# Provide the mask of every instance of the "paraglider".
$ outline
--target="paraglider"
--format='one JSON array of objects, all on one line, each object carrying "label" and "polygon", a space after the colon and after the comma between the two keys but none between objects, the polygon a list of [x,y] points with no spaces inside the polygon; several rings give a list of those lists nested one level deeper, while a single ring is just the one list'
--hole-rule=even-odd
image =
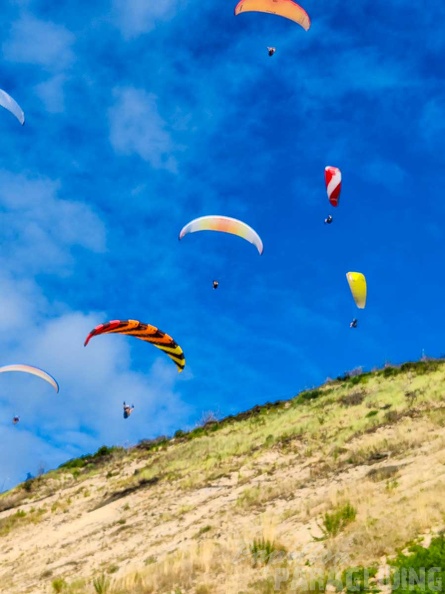
[{"label": "paraglider", "polygon": [[185,357],[182,349],[173,339],[173,338],[156,327],[139,321],[130,319],[131,320],[115,320],[96,326],[88,335],[83,345],[86,346],[92,337],[102,334],[114,333],[130,335],[152,344],[159,349],[163,351],[173,360],[177,367],[179,373],[185,368]]},{"label": "paraglider", "polygon": [[133,411],[134,407],[135,409],[134,405],[127,405],[125,401],[123,403],[123,418],[126,419],[130,416]]},{"label": "paraglider", "polygon": [[18,104],[9,94],[4,91],[0,89],[0,105],[12,113],[18,120],[24,126],[25,119],[24,112]]},{"label": "paraglider", "polygon": [[325,224],[331,224],[333,220],[333,217],[330,215],[328,215],[328,216],[324,221]]},{"label": "paraglider", "polygon": [[19,416],[14,416],[12,420],[12,422],[14,425],[18,424],[18,423],[20,420]]},{"label": "paraglider", "polygon": [[276,48],[274,47],[267,47],[268,53],[268,54],[270,57],[273,56],[276,51]]},{"label": "paraglider", "polygon": [[272,14],[294,21],[307,31],[310,27],[310,18],[306,11],[299,5],[291,0],[240,0],[234,10],[235,17],[236,16],[244,12],[260,12]]},{"label": "paraglider", "polygon": [[263,253],[263,243],[256,231],[245,223],[237,219],[220,215],[208,215],[193,220],[184,226],[180,232],[178,239],[181,240],[186,234],[206,230],[223,232],[239,236],[254,245],[257,249],[260,255]]},{"label": "paraglider", "polygon": [[[347,279],[354,301],[356,305],[359,309],[364,309],[366,305],[367,291],[367,285],[365,276],[361,273],[357,272],[348,272],[346,275]],[[354,318],[350,324],[350,328],[356,328],[358,321]]]},{"label": "paraglider", "polygon": [[58,394],[59,390],[59,386],[56,380],[48,373],[39,368],[30,365],[20,364],[13,364],[0,367],[0,373],[6,372],[10,372],[15,371],[28,373],[37,376],[51,384]]},{"label": "paraglider", "polygon": [[213,282],[213,289],[217,289],[219,285],[219,282],[215,280]]},{"label": "paraglider", "polygon": [[346,275],[349,286],[354,300],[357,307],[364,310],[366,304],[367,290],[367,285],[365,276],[361,273],[357,272],[348,272]]},{"label": "paraglider", "polygon": [[340,169],[336,167],[330,166],[325,166],[325,179],[326,189],[329,201],[332,206],[336,207],[338,206],[341,189],[342,177]]}]

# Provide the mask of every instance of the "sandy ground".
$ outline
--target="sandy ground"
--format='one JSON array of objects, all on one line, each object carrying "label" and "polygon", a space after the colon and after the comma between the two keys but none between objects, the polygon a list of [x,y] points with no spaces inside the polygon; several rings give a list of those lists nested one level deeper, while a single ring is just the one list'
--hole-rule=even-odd
[{"label": "sandy ground", "polygon": [[[190,492],[180,491],[174,483],[163,482],[146,487],[103,506],[113,490],[113,482],[105,477],[108,467],[101,473],[86,480],[74,481],[69,474],[65,486],[37,502],[21,502],[18,509],[28,512],[33,508],[47,508],[38,523],[24,523],[0,538],[0,592],[15,594],[52,592],[51,581],[62,576],[70,582],[82,577],[91,581],[92,577],[106,571],[114,579],[122,578],[132,572],[144,570],[150,562],[163,560],[174,551],[186,551],[209,538],[230,551],[232,568],[225,582],[211,592],[239,593],[249,571],[239,560],[245,551],[245,544],[270,532],[275,540],[286,543],[287,550],[313,564],[323,553],[325,544],[315,538],[322,535],[319,524],[327,503],[336,499],[338,493],[353,493],[367,481],[366,476],[370,470],[397,464],[399,468],[397,480],[406,496],[415,490],[424,489],[444,473],[444,458],[434,440],[430,440],[425,446],[388,460],[387,454],[379,461],[317,476],[314,471],[321,463],[316,457],[294,464],[294,455],[274,451],[268,452],[257,463],[258,475],[242,468],[243,483],[239,482],[238,473],[219,479],[204,487]],[[260,507],[242,508],[235,503],[247,488],[262,485],[275,485],[295,481],[296,488],[282,498],[276,498]],[[130,477],[147,462],[143,460],[124,468],[123,473]],[[273,461],[277,470],[272,474],[261,474],[261,466],[269,468]],[[18,508],[0,512],[0,519],[15,513]],[[390,437],[392,429],[388,427],[380,431]],[[437,439],[443,439],[444,431],[438,429]],[[386,558],[381,558],[381,567],[386,566]]]}]

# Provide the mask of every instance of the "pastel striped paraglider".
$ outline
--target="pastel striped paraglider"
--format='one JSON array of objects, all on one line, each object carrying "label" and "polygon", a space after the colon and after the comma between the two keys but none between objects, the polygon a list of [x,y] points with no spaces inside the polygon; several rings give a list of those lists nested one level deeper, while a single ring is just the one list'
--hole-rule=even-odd
[{"label": "pastel striped paraglider", "polygon": [[0,373],[7,372],[22,372],[34,375],[44,380],[50,384],[54,388],[57,393],[59,392],[59,386],[56,380],[48,373],[41,369],[37,367],[25,364],[10,364],[12,365],[0,366]]},{"label": "pastel striped paraglider", "polygon": [[341,190],[342,178],[341,172],[339,168],[332,166],[325,166],[325,177],[326,189],[329,201],[332,206],[336,207],[338,206],[340,194]]},{"label": "pastel striped paraglider", "polygon": [[204,230],[224,232],[238,236],[253,244],[257,249],[260,255],[263,253],[263,244],[261,239],[254,229],[240,220],[225,216],[219,215],[209,215],[195,219],[191,221],[183,227],[179,234],[179,239],[182,239],[186,234]]},{"label": "pastel striped paraglider", "polygon": [[15,116],[22,126],[25,121],[25,116],[23,111],[16,101],[7,93],[4,90],[0,89],[0,105],[6,109]]}]

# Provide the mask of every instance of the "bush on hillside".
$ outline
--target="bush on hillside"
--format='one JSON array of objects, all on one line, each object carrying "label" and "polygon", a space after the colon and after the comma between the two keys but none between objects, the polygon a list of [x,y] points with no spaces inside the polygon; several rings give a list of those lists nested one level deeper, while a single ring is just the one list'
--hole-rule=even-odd
[{"label": "bush on hillside", "polygon": [[443,533],[432,540],[428,548],[418,545],[413,545],[408,549],[411,554],[407,555],[401,552],[391,564],[393,568],[391,578],[392,594],[428,594],[438,592],[443,592],[445,587],[445,539]]},{"label": "bush on hillside", "polygon": [[322,539],[336,536],[349,524],[355,520],[357,511],[348,501],[346,503],[337,507],[332,513],[326,512],[323,519],[323,525],[321,528],[323,532],[323,536]]},{"label": "bush on hillside", "polygon": [[96,453],[84,455],[78,458],[72,459],[60,465],[59,468],[66,469],[77,469],[84,468],[88,466],[93,467],[98,466],[111,459],[116,453],[124,451],[122,447],[115,446],[109,447],[104,445],[99,448]]}]

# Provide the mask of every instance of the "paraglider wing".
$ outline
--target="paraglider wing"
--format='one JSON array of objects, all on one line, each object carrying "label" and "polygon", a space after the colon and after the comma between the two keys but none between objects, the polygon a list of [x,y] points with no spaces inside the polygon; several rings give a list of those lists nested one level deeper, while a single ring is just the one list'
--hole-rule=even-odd
[{"label": "paraglider wing", "polygon": [[114,333],[130,335],[152,344],[156,347],[165,352],[174,362],[177,366],[180,373],[185,367],[185,358],[182,348],[174,341],[172,337],[166,334],[154,326],[146,324],[136,320],[114,320],[109,322],[99,325],[91,331],[84,342],[85,347],[92,337],[102,334],[110,333]]},{"label": "paraglider wing", "polygon": [[229,217],[218,215],[208,215],[193,220],[183,227],[179,235],[179,239],[182,239],[186,234],[206,230],[223,232],[236,235],[255,245],[260,255],[263,253],[263,243],[256,231],[242,221]]},{"label": "paraglider wing", "polygon": [[57,393],[59,392],[59,386],[56,380],[51,375],[39,368],[32,366],[24,364],[13,364],[9,365],[0,367],[0,373],[16,371],[28,373],[39,377],[43,379],[49,383],[53,386]]},{"label": "paraglider wing", "polygon": [[327,193],[329,201],[333,207],[337,207],[338,205],[341,190],[341,186],[342,178],[340,169],[336,167],[330,166],[325,166],[325,180]]},{"label": "paraglider wing", "polygon": [[23,125],[25,121],[25,117],[23,111],[14,99],[8,94],[4,91],[0,89],[0,105],[12,113],[19,121]]},{"label": "paraglider wing", "polygon": [[236,16],[244,12],[260,12],[274,14],[291,20],[300,25],[307,31],[310,27],[310,18],[306,11],[299,5],[291,0],[241,0],[236,6],[234,12]]},{"label": "paraglider wing", "polygon": [[359,309],[364,309],[366,304],[367,290],[367,285],[365,276],[361,273],[357,272],[348,272],[346,275],[349,286],[353,297],[356,304]]}]

